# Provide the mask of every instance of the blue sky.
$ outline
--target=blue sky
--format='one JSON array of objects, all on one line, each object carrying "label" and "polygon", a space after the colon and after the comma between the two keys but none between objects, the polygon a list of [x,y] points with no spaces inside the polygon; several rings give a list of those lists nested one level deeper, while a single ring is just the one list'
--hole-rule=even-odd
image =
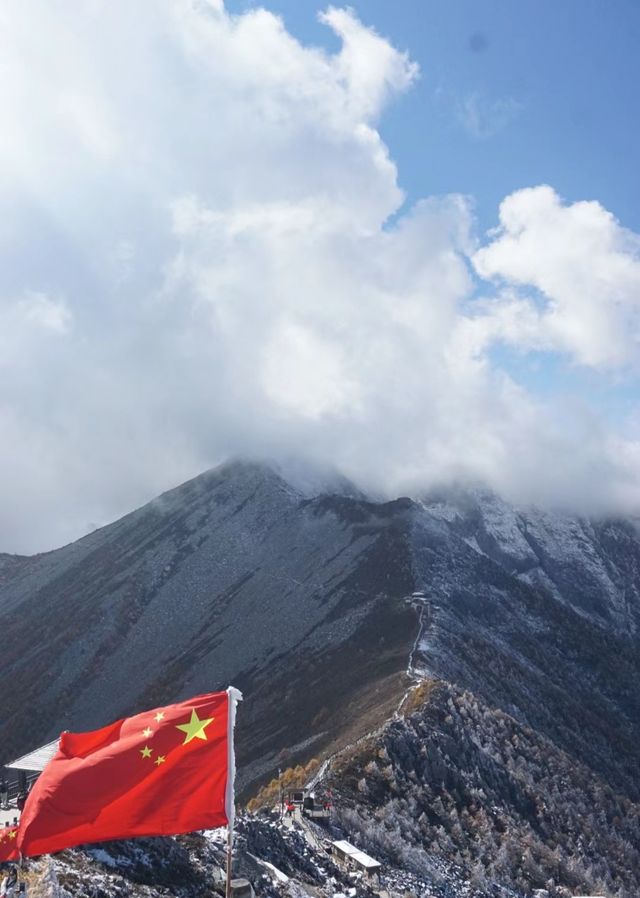
[{"label": "blue sky", "polygon": [[[411,198],[458,191],[474,196],[480,226],[491,227],[497,223],[497,207],[502,198],[518,188],[549,182],[566,200],[597,199],[629,228],[640,230],[639,126],[638,121],[640,73],[640,4],[635,0],[492,0],[364,0],[350,4],[365,24],[371,25],[420,64],[422,79],[384,114],[380,129],[399,168],[400,183]],[[236,12],[260,5],[280,14],[289,30],[305,42],[336,49],[338,41],[328,29],[317,21],[317,10],[324,8],[317,0],[268,0],[263,5],[246,0],[229,0],[227,7]],[[474,128],[473,109],[479,110],[480,130]]]}]

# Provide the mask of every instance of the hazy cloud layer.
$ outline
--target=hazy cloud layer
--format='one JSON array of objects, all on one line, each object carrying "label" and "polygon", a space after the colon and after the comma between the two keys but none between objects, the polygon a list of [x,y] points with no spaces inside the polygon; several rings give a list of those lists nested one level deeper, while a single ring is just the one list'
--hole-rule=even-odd
[{"label": "hazy cloud layer", "polygon": [[0,282],[0,550],[41,550],[75,537],[230,455],[291,456],[332,464],[367,488],[393,495],[458,478],[483,481],[515,498],[567,502],[595,508],[636,506],[640,498],[640,449],[631,427],[611,434],[586,403],[540,400],[497,362],[499,346],[554,355],[604,376],[623,373],[638,357],[639,241],[596,202],[567,205],[547,186],[516,192],[501,204],[499,231],[479,241],[469,200],[459,196],[424,200],[387,224],[403,203],[395,166],[375,126],[386,105],[418,77],[417,65],[346,10],[329,8],[320,18],[342,41],[335,55],[300,45],[273,15],[261,9],[232,17],[219,0],[141,0],[131,3],[23,0],[0,11],[5,53],[0,88],[0,248],[4,257]]}]

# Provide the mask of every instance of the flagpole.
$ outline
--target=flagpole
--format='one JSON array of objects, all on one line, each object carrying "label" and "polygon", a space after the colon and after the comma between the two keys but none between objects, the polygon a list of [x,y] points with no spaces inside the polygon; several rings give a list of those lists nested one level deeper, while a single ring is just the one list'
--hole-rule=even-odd
[{"label": "flagpole", "polygon": [[231,898],[232,855],[235,813],[235,763],[234,734],[237,703],[242,700],[242,693],[233,687],[228,687],[227,691],[228,697],[228,767],[225,805],[228,824],[226,879],[226,898]]},{"label": "flagpole", "polygon": [[226,898],[231,898],[231,888],[232,866],[233,836],[233,829],[231,823],[228,828],[227,852],[226,873]]}]

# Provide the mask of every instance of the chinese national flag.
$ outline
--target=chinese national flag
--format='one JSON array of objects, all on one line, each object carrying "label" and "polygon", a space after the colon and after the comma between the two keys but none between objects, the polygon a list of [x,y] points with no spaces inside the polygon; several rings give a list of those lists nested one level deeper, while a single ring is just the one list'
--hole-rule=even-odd
[{"label": "chinese national flag", "polygon": [[25,856],[51,853],[83,843],[139,836],[166,835],[227,825],[233,814],[233,720],[238,691],[231,690],[208,694],[121,720],[102,729],[85,733],[62,733],[58,750],[33,787],[22,815],[17,840],[17,848]]},{"label": "chinese national flag", "polygon": [[14,826],[10,827],[0,827],[0,862],[12,861],[20,859],[17,847],[17,836],[18,828]]}]

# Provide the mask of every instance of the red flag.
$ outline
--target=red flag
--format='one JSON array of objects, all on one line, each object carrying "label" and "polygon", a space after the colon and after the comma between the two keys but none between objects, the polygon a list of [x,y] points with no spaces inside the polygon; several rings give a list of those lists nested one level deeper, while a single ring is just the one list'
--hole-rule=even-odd
[{"label": "red flag", "polygon": [[0,827],[0,862],[19,860],[19,853],[17,847],[17,837],[18,827],[13,826],[9,827]]},{"label": "red flag", "polygon": [[233,816],[233,724],[236,702],[241,696],[235,689],[208,694],[121,720],[100,730],[80,734],[63,733],[56,754],[33,786],[21,818],[16,846],[23,855],[30,856],[54,852],[83,843],[147,835],[173,834],[227,825]]}]

